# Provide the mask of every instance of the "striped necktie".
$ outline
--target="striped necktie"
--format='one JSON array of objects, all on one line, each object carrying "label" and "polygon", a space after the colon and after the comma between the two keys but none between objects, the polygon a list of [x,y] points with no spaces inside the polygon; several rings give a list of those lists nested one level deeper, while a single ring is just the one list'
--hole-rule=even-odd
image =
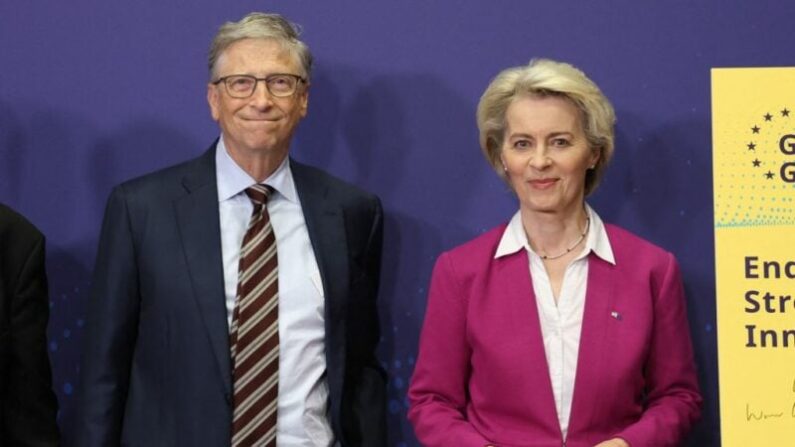
[{"label": "striped necktie", "polygon": [[278,283],[276,242],[267,209],[267,202],[272,193],[270,186],[257,184],[245,190],[255,207],[243,239],[240,255],[237,293],[230,335],[234,394],[232,447],[262,446],[269,447],[276,446],[276,438],[279,362],[278,303]]}]

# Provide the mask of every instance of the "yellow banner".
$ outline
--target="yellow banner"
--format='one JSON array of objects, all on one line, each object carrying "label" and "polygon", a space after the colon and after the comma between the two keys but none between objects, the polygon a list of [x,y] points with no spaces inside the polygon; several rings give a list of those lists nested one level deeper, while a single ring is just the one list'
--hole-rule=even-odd
[{"label": "yellow banner", "polygon": [[795,68],[712,69],[713,167],[717,318],[722,446],[727,447],[772,446],[795,446]]}]

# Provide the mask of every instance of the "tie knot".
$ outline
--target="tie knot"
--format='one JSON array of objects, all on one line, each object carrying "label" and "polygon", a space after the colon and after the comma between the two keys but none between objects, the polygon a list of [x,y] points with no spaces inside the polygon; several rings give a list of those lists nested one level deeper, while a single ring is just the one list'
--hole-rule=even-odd
[{"label": "tie knot", "polygon": [[244,190],[255,206],[264,206],[267,202],[273,190],[270,186],[262,184],[256,184]]}]

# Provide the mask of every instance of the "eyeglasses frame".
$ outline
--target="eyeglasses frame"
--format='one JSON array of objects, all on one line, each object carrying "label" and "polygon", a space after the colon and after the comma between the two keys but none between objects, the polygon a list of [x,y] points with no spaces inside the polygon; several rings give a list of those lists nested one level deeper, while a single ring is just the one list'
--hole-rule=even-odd
[{"label": "eyeglasses frame", "polygon": [[[285,98],[295,95],[298,90],[299,83],[307,84],[307,79],[298,75],[290,73],[274,73],[262,78],[258,78],[252,75],[242,74],[236,74],[228,75],[220,78],[210,83],[217,86],[222,82],[228,95],[233,98],[240,99],[246,99],[251,97],[256,91],[257,87],[260,82],[264,82],[266,89],[271,96],[279,98]],[[233,77],[246,77],[252,79],[254,79],[255,83],[249,95],[243,97],[234,95],[231,93],[226,80]],[[277,95],[272,92],[268,83],[268,80],[278,76],[286,76],[294,78],[296,81],[295,89],[291,93],[284,95]]]}]

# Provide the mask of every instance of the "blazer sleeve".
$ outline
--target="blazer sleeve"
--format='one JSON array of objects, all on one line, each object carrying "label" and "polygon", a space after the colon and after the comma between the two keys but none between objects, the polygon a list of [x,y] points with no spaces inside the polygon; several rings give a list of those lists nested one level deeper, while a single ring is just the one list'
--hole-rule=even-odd
[{"label": "blazer sleeve", "polygon": [[56,424],[57,400],[52,388],[52,380],[47,348],[46,332],[49,313],[49,302],[45,263],[44,237],[36,230],[36,237],[19,259],[23,264],[18,277],[12,279],[10,306],[11,313],[8,382],[1,384],[6,390],[2,413],[4,420],[0,421],[0,444],[19,446],[57,446],[59,442],[59,432]]},{"label": "blazer sleeve", "polygon": [[106,208],[95,266],[92,288],[87,308],[87,322],[81,374],[80,408],[81,412],[77,429],[77,445],[86,447],[119,445],[121,441],[121,430],[128,389],[131,361],[136,340],[139,309],[139,286],[129,203],[122,187],[117,187],[111,194]]},{"label": "blazer sleeve", "polygon": [[363,267],[365,271],[362,277],[365,282],[364,288],[366,296],[362,302],[363,312],[351,323],[355,329],[351,341],[360,345],[362,356],[361,369],[354,389],[352,402],[357,422],[360,445],[364,447],[381,447],[387,445],[386,402],[386,376],[377,359],[375,353],[380,337],[380,331],[377,302],[381,265],[383,238],[383,214],[380,202],[376,197],[370,204],[370,218],[371,224],[367,236]]},{"label": "blazer sleeve", "polygon": [[466,335],[467,317],[466,293],[460,285],[448,253],[444,253],[439,257],[433,270],[426,312],[420,339],[419,354],[408,392],[410,406],[408,417],[421,444],[428,447],[481,447],[490,444],[466,419],[467,392],[471,351]]},{"label": "blazer sleeve", "polygon": [[699,390],[686,311],[686,306],[680,270],[674,256],[668,253],[668,259],[658,284],[651,284],[655,287],[654,316],[651,345],[645,368],[646,386],[646,408],[639,420],[616,435],[626,440],[632,447],[649,446],[678,446],[699,416],[702,400]]}]

